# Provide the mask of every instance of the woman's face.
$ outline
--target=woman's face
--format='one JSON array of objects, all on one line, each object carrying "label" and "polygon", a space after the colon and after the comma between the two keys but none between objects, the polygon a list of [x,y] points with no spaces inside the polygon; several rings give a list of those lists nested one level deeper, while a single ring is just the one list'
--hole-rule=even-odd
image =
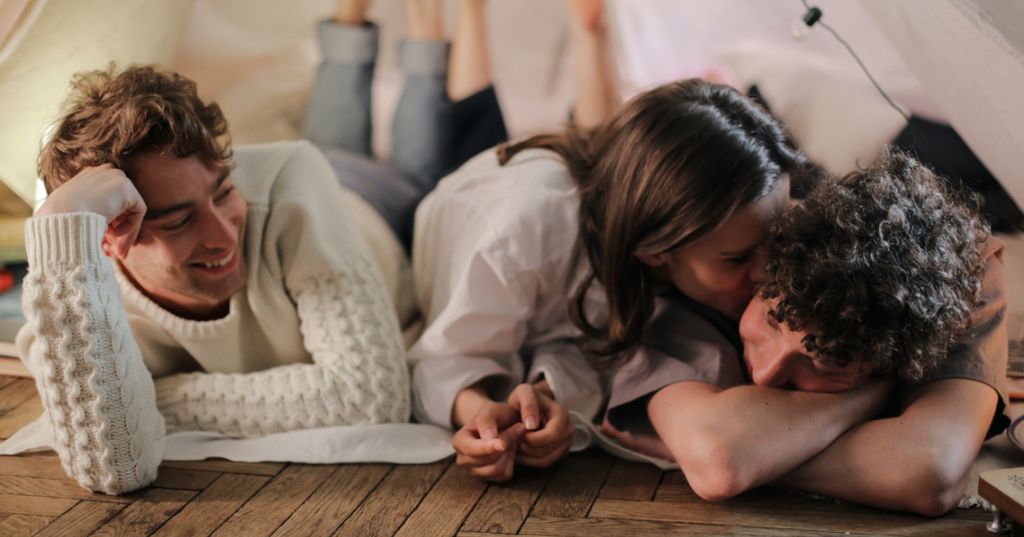
[{"label": "woman's face", "polygon": [[761,280],[766,257],[763,247],[769,227],[789,205],[789,177],[783,176],[769,195],[740,208],[715,231],[690,246],[671,252],[653,255],[637,255],[638,259],[652,267],[656,276],[666,282],[670,282],[690,298],[715,309],[733,319],[739,320],[755,292],[755,284]]}]

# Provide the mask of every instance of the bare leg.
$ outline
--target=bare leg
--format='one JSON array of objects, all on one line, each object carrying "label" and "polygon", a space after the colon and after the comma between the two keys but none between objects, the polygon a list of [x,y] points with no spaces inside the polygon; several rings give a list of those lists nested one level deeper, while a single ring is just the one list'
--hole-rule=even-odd
[{"label": "bare leg", "polygon": [[366,20],[365,15],[368,8],[372,0],[338,0],[338,5],[335,17],[335,23],[358,26],[364,24]]},{"label": "bare leg", "polygon": [[444,41],[442,14],[443,0],[407,0],[408,34],[408,40],[427,41]]},{"label": "bare leg", "polygon": [[621,100],[618,88],[618,78],[613,56],[603,0],[570,0],[571,27],[575,53],[575,70],[576,98],[573,114],[574,124],[584,128],[591,128],[597,125],[619,106]]},{"label": "bare leg", "polygon": [[447,88],[449,98],[453,101],[458,101],[474,94],[492,85],[492,78],[486,31],[484,0],[458,0],[458,8],[450,58],[450,64]]}]

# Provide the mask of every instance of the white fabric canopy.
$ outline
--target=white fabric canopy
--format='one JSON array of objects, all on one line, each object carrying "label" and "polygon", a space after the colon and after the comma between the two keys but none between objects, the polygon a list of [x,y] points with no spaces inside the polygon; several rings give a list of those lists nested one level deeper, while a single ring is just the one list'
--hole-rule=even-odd
[{"label": "white fabric canopy", "polygon": [[1021,97],[1024,86],[1024,3],[992,0],[948,0],[941,2],[926,0],[860,0],[863,6],[904,58],[953,126],[1020,206],[1024,206],[1024,115],[1024,101]]},{"label": "white fabric canopy", "polygon": [[[35,161],[45,126],[54,118],[72,72],[103,67],[110,61],[166,63],[197,80],[204,97],[216,99],[225,110],[237,143],[299,137],[306,96],[319,55],[313,35],[314,21],[331,15],[332,0],[289,2],[266,0],[3,0],[0,5],[0,179],[29,203],[35,198]],[[845,48],[819,27],[800,42],[789,37],[790,26],[805,12],[801,0],[609,0],[625,93],[681,77],[702,75],[712,66],[730,69],[738,85],[756,83],[814,160],[839,173],[872,160],[880,145],[902,128],[902,119],[884,103]],[[1024,107],[1013,93],[1024,79],[1024,3],[971,0],[818,0],[826,21],[850,43],[884,88],[902,106],[928,118],[949,120],[1017,200],[1024,200],[1024,184],[1013,171],[1021,168]],[[572,99],[571,54],[565,3],[548,0],[494,0],[489,3],[489,30],[496,84],[513,137],[556,127],[564,121]],[[406,26],[402,2],[374,2],[369,15],[383,26],[382,51],[375,88],[375,147],[386,153],[390,118],[402,80],[395,64],[395,48]],[[452,19],[454,2],[449,2],[448,15]]]},{"label": "white fabric canopy", "polygon": [[[0,178],[20,199],[25,212],[36,197],[36,161],[45,128],[57,117],[59,105],[67,91],[71,76],[79,70],[104,68],[113,60],[119,64],[160,62],[168,63],[173,56],[191,7],[191,0],[36,0],[24,4],[0,51],[0,145]],[[8,0],[0,6],[0,15],[7,17]]]}]

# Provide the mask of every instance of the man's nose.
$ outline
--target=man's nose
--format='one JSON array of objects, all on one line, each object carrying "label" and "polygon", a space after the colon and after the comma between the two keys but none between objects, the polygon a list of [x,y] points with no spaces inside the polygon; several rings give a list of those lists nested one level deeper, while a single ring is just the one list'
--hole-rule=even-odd
[{"label": "man's nose", "polygon": [[753,383],[759,386],[775,388],[781,388],[787,385],[789,381],[788,375],[789,363],[788,355],[782,352],[774,351],[765,356],[752,370],[752,379]]},{"label": "man's nose", "polygon": [[230,216],[215,210],[210,212],[204,222],[204,228],[203,243],[206,248],[233,248],[237,242],[237,228]]}]

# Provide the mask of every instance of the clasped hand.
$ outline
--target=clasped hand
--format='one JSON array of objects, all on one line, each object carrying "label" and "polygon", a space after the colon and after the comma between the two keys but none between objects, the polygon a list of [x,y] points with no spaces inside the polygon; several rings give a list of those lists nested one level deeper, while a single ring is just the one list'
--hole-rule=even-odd
[{"label": "clasped hand", "polygon": [[564,406],[554,401],[552,393],[545,380],[536,385],[524,383],[518,386],[504,403],[486,400],[476,413],[453,437],[452,444],[457,453],[457,464],[469,469],[471,474],[485,480],[499,482],[511,479],[516,464],[542,468],[547,467],[564,457],[571,446],[574,429],[567,410]]}]

